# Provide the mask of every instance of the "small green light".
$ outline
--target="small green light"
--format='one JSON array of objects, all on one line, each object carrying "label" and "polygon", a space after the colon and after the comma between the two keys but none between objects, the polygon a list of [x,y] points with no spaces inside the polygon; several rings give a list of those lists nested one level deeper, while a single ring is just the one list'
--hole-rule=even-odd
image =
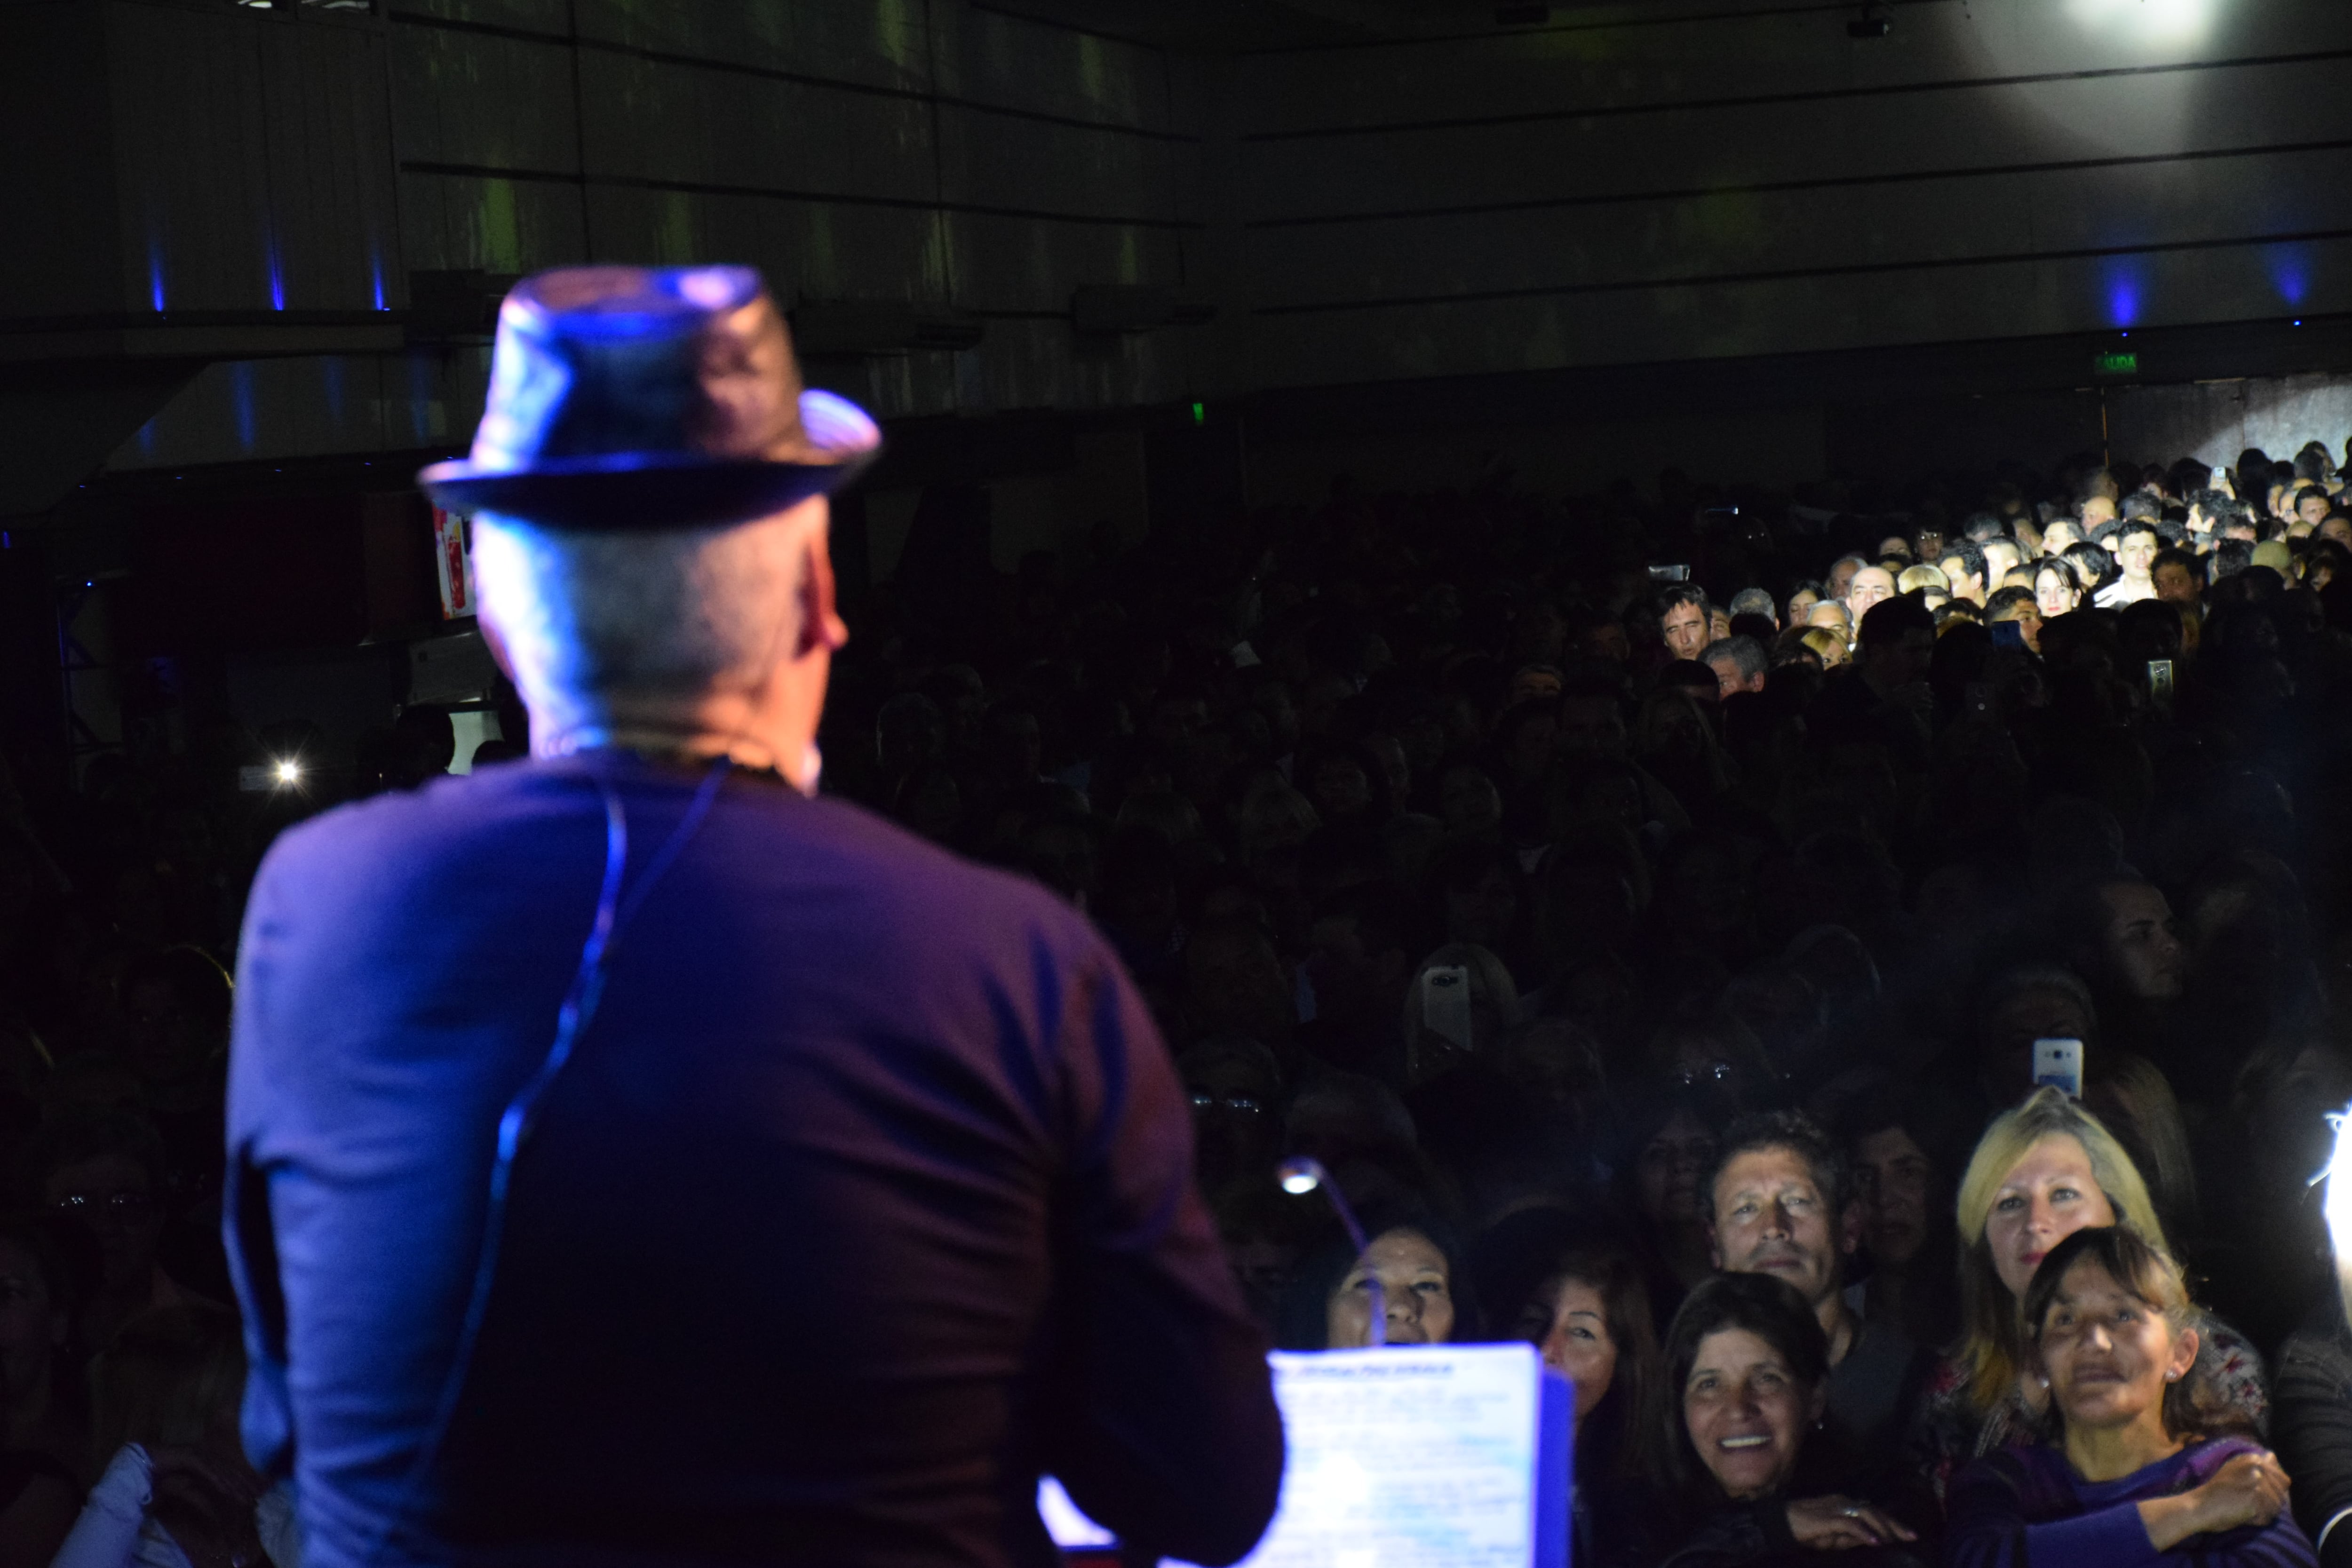
[{"label": "small green light", "polygon": [[2095,357],[2095,369],[2097,374],[2107,376],[2129,376],[2137,374],[2138,365],[2137,353],[2129,351],[2111,351],[2101,353]]},{"label": "small green light", "polygon": [[1192,419],[1196,426],[1205,424],[1206,410],[1204,403],[1195,402],[1191,406]]}]

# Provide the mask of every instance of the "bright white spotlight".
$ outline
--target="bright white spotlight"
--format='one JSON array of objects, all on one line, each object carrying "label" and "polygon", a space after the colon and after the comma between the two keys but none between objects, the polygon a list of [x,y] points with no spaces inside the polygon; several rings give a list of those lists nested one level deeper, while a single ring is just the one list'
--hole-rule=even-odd
[{"label": "bright white spotlight", "polygon": [[1277,1171],[1277,1179],[1284,1191],[1294,1195],[1302,1195],[1314,1191],[1321,1184],[1322,1172],[1319,1164],[1310,1159],[1294,1158],[1282,1163]]},{"label": "bright white spotlight", "polygon": [[[2336,1135],[2329,1164],[2322,1178],[2326,1184],[2323,1210],[2340,1279],[2345,1278],[2352,1263],[2352,1108],[2327,1115]],[[2347,1290],[2347,1311],[2352,1313],[2352,1290]]]},{"label": "bright white spotlight", "polygon": [[299,783],[301,776],[301,768],[297,761],[290,759],[277,761],[274,769],[274,776],[279,784],[291,785]]},{"label": "bright white spotlight", "polygon": [[2084,26],[2125,35],[2139,41],[2155,44],[2193,44],[2204,38],[2218,8],[2217,0],[2068,0],[2068,15]]}]

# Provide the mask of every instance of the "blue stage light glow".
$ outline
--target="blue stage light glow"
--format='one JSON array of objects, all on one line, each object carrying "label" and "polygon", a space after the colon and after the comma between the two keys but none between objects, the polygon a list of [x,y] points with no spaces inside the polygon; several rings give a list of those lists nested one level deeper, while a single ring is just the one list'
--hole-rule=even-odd
[{"label": "blue stage light glow", "polygon": [[2280,247],[2271,248],[2266,257],[2271,279],[2281,298],[2291,305],[2300,306],[2309,292],[2310,272],[2308,259],[2298,247]]},{"label": "blue stage light glow", "polygon": [[382,259],[380,256],[371,254],[371,274],[373,307],[378,312],[387,310],[386,306]]},{"label": "blue stage light glow", "polygon": [[151,241],[148,257],[150,276],[151,308],[157,313],[164,312],[166,306],[166,292],[163,252],[160,241]]},{"label": "blue stage light glow", "polygon": [[2141,304],[2138,280],[2128,274],[2112,274],[2107,280],[2106,301],[2110,322],[2119,327],[2127,327],[2136,323],[2138,319]]}]

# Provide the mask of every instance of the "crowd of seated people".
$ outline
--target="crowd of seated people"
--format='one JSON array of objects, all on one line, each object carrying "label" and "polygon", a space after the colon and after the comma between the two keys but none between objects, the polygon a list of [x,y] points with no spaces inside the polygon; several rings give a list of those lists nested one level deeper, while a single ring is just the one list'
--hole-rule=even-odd
[{"label": "crowd of seated people", "polygon": [[[1333,497],[1323,507],[1239,516],[1073,570],[1034,558],[980,603],[944,579],[903,574],[845,678],[873,737],[834,731],[835,783],[944,845],[1036,877],[1092,914],[1128,958],[1192,1089],[1200,1169],[1241,1278],[1281,1345],[1362,1346],[1376,1298],[1392,1343],[1522,1338],[1575,1378],[1580,1562],[2024,1561],[2352,1559],[2352,1350],[2309,1177],[2326,1161],[2329,1108],[2351,1099],[2352,933],[2345,895],[2352,773],[2352,512],[2332,453],[2315,443],[2292,458],[2001,471],[1872,510],[1663,484],[1555,506],[1509,492]],[[1362,1211],[1370,1245],[1360,1257],[1318,1201],[1286,1197],[1271,1173],[1290,1153],[1320,1159]],[[2034,1087],[2036,1041],[2081,1041],[2080,1097]],[[2170,1377],[2171,1398],[2126,1400],[2143,1374]]]},{"label": "crowd of seated people", "polygon": [[[1576,1561],[1627,1568],[1777,1563],[2352,1563],[2352,1340],[2312,1178],[2352,1083],[2352,490],[2316,442],[2291,459],[2004,469],[1884,492],[1717,490],[1682,479],[1559,501],[1492,480],[1463,493],[1333,493],[1318,507],[1237,510],[997,574],[961,531],[985,523],[970,492],[927,500],[896,577],[854,602],[825,729],[826,784],[950,849],[1038,879],[1094,918],[1126,959],[1191,1090],[1199,1173],[1244,1292],[1284,1347],[1386,1342],[1523,1340],[1574,1381]],[[0,1120],[13,1200],[0,1224],[0,1564],[290,1560],[286,1500],[243,1467],[232,1419],[240,1369],[218,1235],[221,1078],[241,891],[270,835],[307,805],[218,790],[219,741],[97,762],[72,795],[42,792],[43,759],[15,753],[0,802]],[[1368,1249],[1273,1178],[1287,1155],[1317,1158],[1362,1214]],[[369,787],[409,787],[452,760],[423,710],[401,767],[365,766]],[[2080,1041],[2080,1096],[2034,1085],[2036,1041]]]}]

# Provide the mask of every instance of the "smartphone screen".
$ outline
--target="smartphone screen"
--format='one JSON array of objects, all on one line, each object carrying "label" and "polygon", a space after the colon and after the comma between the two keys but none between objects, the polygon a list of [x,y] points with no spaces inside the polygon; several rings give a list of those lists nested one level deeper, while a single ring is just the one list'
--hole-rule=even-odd
[{"label": "smartphone screen", "polygon": [[2026,646],[2021,625],[2018,622],[2011,620],[1992,623],[1990,629],[1994,647],[2010,647],[2021,648]]},{"label": "smartphone screen", "polygon": [[2084,1047],[2082,1040],[2071,1038],[2045,1038],[2035,1041],[2033,1048],[2032,1079],[2036,1086],[2048,1085],[2056,1087],[2071,1097],[2078,1099],[2082,1096]]},{"label": "smartphone screen", "polygon": [[1688,564],[1654,564],[1647,567],[1648,576],[1652,582],[1686,582],[1689,578],[1690,568]]},{"label": "smartphone screen", "polygon": [[2152,698],[2159,703],[2169,703],[2174,694],[2174,661],[2168,659],[2153,659],[2147,662],[2149,689]]}]

